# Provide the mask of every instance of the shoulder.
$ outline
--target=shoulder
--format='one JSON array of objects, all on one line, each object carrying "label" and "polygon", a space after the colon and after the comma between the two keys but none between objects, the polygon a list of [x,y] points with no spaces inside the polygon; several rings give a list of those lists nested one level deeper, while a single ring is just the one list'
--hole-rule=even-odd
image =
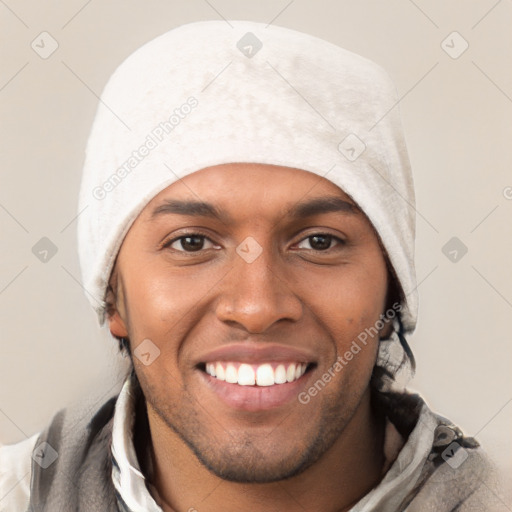
[{"label": "shoulder", "polygon": [[436,466],[429,476],[422,484],[407,510],[408,512],[445,511],[469,512],[484,511],[494,512],[510,510],[505,504],[502,482],[496,469],[484,451],[479,446],[467,447],[460,446],[453,455],[453,448],[449,449],[450,455],[445,451],[444,462]]},{"label": "shoulder", "polygon": [[[20,443],[0,446],[0,512],[25,511],[34,498],[45,500],[45,495],[51,486],[58,488],[70,480],[59,476],[70,470],[76,470],[78,465],[87,463],[86,458],[93,465],[90,459],[94,459],[93,440],[100,440],[102,449],[108,445],[110,433],[109,429],[115,406],[116,397],[112,397],[94,411],[85,411],[83,406],[71,406],[56,413],[45,429]],[[50,466],[54,469],[49,472],[42,472]]]},{"label": "shoulder", "polygon": [[16,510],[24,510],[24,507],[28,506],[30,490],[32,454],[38,438],[40,434],[36,434],[25,440],[15,444],[5,445],[0,446],[0,512]]},{"label": "shoulder", "polygon": [[404,460],[420,460],[419,473],[412,478],[410,490],[401,504],[409,512],[456,512],[510,510],[504,507],[502,479],[485,452],[474,438],[466,436],[461,429],[449,420],[433,412],[419,395],[405,392],[401,393],[392,392],[383,394],[378,397],[380,408],[407,441],[396,461],[400,467],[394,470],[403,477],[403,472],[411,468],[405,468]]},{"label": "shoulder", "polygon": [[493,511],[504,510],[499,507],[501,501],[499,497],[500,492],[499,479],[496,469],[486,453],[474,438],[465,436],[458,427],[445,418],[436,414],[430,413],[436,421],[436,426],[433,432],[433,441],[431,450],[424,465],[422,473],[411,495],[412,500],[407,512],[474,511]]}]

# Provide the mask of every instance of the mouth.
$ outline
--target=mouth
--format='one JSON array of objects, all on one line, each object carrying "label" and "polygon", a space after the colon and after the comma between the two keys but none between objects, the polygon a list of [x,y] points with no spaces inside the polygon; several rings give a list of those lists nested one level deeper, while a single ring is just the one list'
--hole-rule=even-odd
[{"label": "mouth", "polygon": [[312,369],[315,363],[299,362],[265,362],[258,364],[250,364],[237,361],[217,361],[213,362],[203,363],[198,367],[207,374],[217,380],[241,386],[249,386],[266,387],[285,384],[294,382],[300,379],[304,374]]},{"label": "mouth", "polygon": [[255,344],[247,342],[239,344],[232,344],[220,347],[203,355],[195,365],[201,381],[206,387],[206,392],[212,399],[239,411],[261,412],[289,405],[298,400],[298,395],[306,386],[318,364],[311,352],[281,345],[271,344]]}]

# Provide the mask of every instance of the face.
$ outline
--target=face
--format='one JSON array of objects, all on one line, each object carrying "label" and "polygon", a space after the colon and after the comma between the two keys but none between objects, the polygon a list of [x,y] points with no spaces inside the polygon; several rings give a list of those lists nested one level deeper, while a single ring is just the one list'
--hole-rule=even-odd
[{"label": "face", "polygon": [[[377,322],[385,309],[388,278],[386,263],[377,237],[368,220],[349,197],[330,181],[303,170],[256,164],[229,164],[203,169],[168,187],[150,202],[132,226],[120,250],[112,282],[116,295],[116,310],[109,319],[112,334],[129,338],[132,352],[145,340],[143,347],[158,347],[159,357],[146,355],[146,364],[134,356],[133,363],[147,402],[152,435],[156,432],[184,442],[207,468],[221,478],[242,482],[266,482],[279,480],[302,472],[334,447],[369,395],[369,381],[377,354],[378,335],[371,339],[348,361],[345,355],[359,335]],[[335,363],[343,359],[342,369]]]}]

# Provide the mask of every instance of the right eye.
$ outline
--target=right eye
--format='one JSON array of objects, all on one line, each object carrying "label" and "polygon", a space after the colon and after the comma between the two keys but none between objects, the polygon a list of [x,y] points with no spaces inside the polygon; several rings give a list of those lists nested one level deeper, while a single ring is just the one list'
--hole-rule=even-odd
[{"label": "right eye", "polygon": [[216,247],[211,240],[209,240],[206,236],[198,234],[191,234],[189,235],[181,236],[170,241],[163,246],[181,252],[197,252],[202,250]]}]

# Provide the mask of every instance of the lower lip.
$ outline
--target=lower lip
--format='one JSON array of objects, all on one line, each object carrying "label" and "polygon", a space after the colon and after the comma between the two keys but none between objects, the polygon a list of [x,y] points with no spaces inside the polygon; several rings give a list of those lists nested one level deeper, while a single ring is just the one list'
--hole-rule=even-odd
[{"label": "lower lip", "polygon": [[275,409],[293,401],[298,399],[298,395],[305,387],[312,370],[308,371],[298,379],[289,383],[277,384],[270,386],[244,386],[223,381],[211,376],[203,371],[198,370],[203,380],[210,389],[226,404],[231,407],[244,411],[254,412]]}]

